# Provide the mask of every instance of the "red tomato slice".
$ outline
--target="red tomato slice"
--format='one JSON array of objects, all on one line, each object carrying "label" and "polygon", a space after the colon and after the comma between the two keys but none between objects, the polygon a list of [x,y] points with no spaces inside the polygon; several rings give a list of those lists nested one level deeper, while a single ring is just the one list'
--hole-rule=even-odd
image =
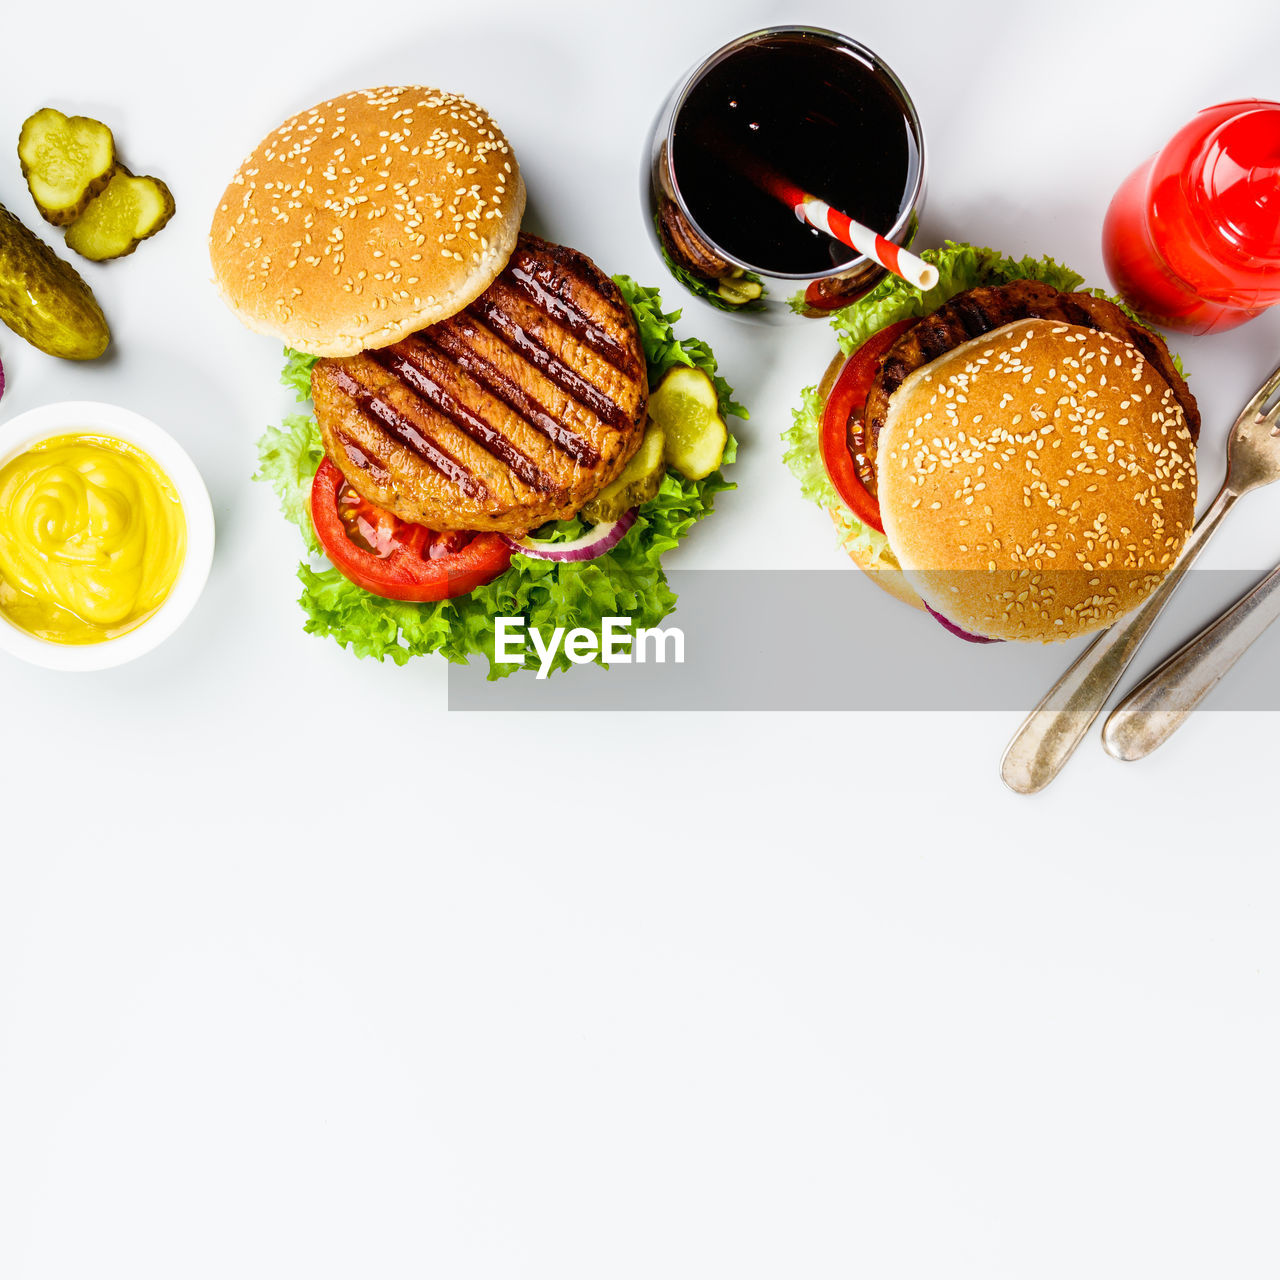
[{"label": "red tomato slice", "polygon": [[875,333],[847,358],[827,400],[821,425],[821,451],[828,474],[838,494],[858,519],[878,531],[883,532],[879,504],[867,488],[858,472],[850,447],[851,424],[863,411],[882,357],[902,335],[919,322],[913,318],[894,323]]},{"label": "red tomato slice", "polygon": [[311,517],[323,549],[336,568],[353,583],[374,594],[389,599],[418,602],[437,601],[463,595],[501,575],[510,565],[511,550],[497,534],[459,531],[438,532],[402,520],[363,498],[347,484],[340,470],[326,456],[317,471],[311,490]]}]

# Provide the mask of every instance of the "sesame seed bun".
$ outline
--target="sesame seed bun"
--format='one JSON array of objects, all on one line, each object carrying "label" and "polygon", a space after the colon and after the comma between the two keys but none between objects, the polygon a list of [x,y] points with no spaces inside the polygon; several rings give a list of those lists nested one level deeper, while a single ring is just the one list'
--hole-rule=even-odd
[{"label": "sesame seed bun", "polygon": [[877,480],[884,530],[909,581],[927,604],[969,633],[1000,639],[1056,641],[1104,627],[1149,596],[1175,561],[1193,525],[1196,490],[1195,449],[1182,408],[1170,387],[1134,345],[1113,335],[1069,324],[1032,319],[1017,321],[958,347],[912,373],[893,395],[879,443]]},{"label": "sesame seed bun", "polygon": [[240,167],[219,204],[209,235],[215,281],[225,301],[251,330],[276,336],[299,350],[320,356],[343,356],[391,344],[470,305],[499,275],[514,247],[525,204],[525,188],[506,138],[483,110],[456,94],[414,86],[355,91],[295,115],[264,139]]}]

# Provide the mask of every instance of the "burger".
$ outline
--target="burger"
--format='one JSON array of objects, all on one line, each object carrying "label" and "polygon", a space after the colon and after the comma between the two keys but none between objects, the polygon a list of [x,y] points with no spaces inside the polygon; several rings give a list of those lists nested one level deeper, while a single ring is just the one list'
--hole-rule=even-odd
[{"label": "burger", "polygon": [[236,172],[213,216],[209,246],[215,285],[232,311],[250,328],[285,342],[285,381],[315,408],[263,437],[259,477],[272,482],[312,552],[329,563],[301,565],[308,630],[330,635],[359,653],[403,662],[416,653],[441,652],[457,662],[479,652],[494,660],[494,617],[518,615],[528,624],[600,626],[606,617],[630,616],[635,627],[654,625],[675,605],[658,558],[710,510],[734,448],[724,418],[738,411],[705,343],[678,340],[656,294],[623,276],[611,279],[585,254],[522,232],[526,188],[509,142],[486,111],[458,95],[415,86],[356,91],[299,113],[266,137]]},{"label": "burger", "polygon": [[1078,290],[1081,278],[1050,260],[1012,260],[989,250],[953,244],[933,255],[942,281],[929,295],[893,278],[835,317],[842,348],[820,386],[808,389],[790,432],[788,460],[811,495],[829,510],[854,561],[901,600],[933,613],[948,629],[970,640],[1060,640],[1108,626],[1151,593],[1176,561],[1194,522],[1199,414],[1194,397],[1162,338],[1106,297]]}]

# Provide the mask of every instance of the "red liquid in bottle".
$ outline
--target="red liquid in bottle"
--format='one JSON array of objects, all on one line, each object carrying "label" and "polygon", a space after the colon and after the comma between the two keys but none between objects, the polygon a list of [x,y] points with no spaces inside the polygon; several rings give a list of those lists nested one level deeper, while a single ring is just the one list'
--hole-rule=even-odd
[{"label": "red liquid in bottle", "polygon": [[1202,110],[1163,150],[1139,167],[1121,186],[1108,209],[1103,230],[1103,256],[1113,284],[1138,313],[1164,327],[1195,333],[1217,332],[1237,326],[1280,301],[1280,103],[1245,99]]}]

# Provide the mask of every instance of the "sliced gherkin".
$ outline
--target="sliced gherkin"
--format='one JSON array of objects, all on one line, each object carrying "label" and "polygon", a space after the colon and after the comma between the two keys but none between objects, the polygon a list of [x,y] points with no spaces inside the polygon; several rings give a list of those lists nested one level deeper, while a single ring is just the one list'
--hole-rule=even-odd
[{"label": "sliced gherkin", "polygon": [[581,515],[588,523],[601,524],[617,520],[628,511],[656,496],[666,471],[664,456],[664,435],[662,427],[650,419],[639,447],[620,476],[583,507]]},{"label": "sliced gherkin", "polygon": [[103,192],[91,201],[81,215],[66,231],[67,245],[83,257],[97,262],[117,258],[131,254],[143,240],[155,234],[169,221],[175,210],[175,203],[167,185],[160,180],[149,176],[134,177],[121,165]]},{"label": "sliced gherkin", "polygon": [[67,115],[50,106],[36,112],[25,121],[20,132],[18,150],[22,171],[37,207],[44,218],[54,225],[64,226],[73,222],[97,194],[106,188],[116,167],[114,139],[109,127],[89,117]]},{"label": "sliced gherkin", "polygon": [[701,369],[678,365],[668,372],[650,396],[649,413],[665,432],[665,462],[688,479],[697,480],[708,477],[721,463],[728,436],[727,425],[719,414],[717,390],[712,379]]},{"label": "sliced gherkin", "polygon": [[104,352],[110,341],[110,330],[91,289],[74,269],[55,255],[51,249],[0,204],[0,319],[13,331],[47,354],[74,360],[93,360]]},{"label": "sliced gherkin", "polygon": [[716,291],[721,298],[733,305],[742,305],[760,298],[763,292],[763,285],[757,280],[733,277],[719,279]]}]

